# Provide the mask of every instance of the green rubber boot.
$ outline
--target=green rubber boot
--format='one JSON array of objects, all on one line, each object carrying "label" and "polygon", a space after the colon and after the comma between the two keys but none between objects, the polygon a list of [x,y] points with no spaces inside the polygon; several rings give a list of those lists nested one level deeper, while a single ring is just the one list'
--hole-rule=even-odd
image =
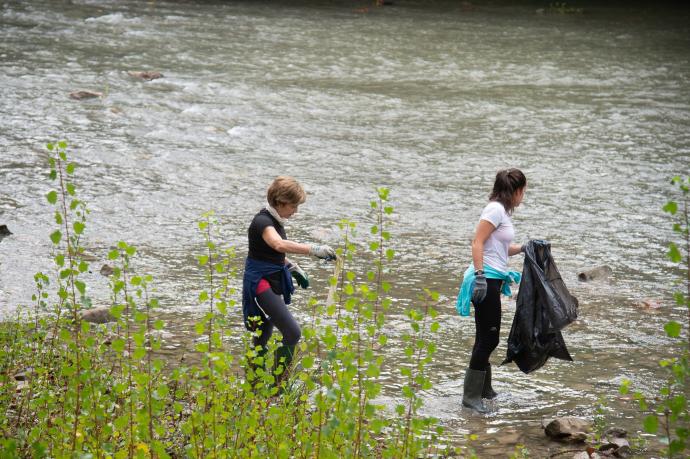
[{"label": "green rubber boot", "polygon": [[482,394],[482,398],[489,399],[494,399],[498,394],[493,390],[492,385],[492,375],[491,364],[489,364],[487,368],[486,368]]},{"label": "green rubber boot", "polygon": [[282,345],[276,349],[275,354],[273,372],[276,378],[276,387],[287,377],[290,372],[291,366],[295,351],[295,345]]},{"label": "green rubber boot", "polygon": [[462,401],[463,406],[470,408],[482,414],[488,412],[488,411],[482,400],[482,394],[486,372],[467,368],[465,375],[464,384],[463,400]]}]

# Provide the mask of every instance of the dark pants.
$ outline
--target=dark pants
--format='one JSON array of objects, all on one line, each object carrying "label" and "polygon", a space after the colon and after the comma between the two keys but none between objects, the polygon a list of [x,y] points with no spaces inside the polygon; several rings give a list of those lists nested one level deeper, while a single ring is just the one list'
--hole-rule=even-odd
[{"label": "dark pants", "polygon": [[469,367],[474,370],[484,371],[489,365],[489,359],[491,354],[498,345],[499,339],[501,320],[501,313],[500,292],[503,281],[496,279],[487,279],[487,293],[483,302],[475,306],[475,323],[476,329],[475,340],[470,361]]},{"label": "dark pants", "polygon": [[272,334],[274,325],[282,334],[283,338],[282,345],[294,345],[298,343],[301,337],[301,329],[295,319],[289,311],[283,300],[282,296],[277,295],[273,290],[269,288],[255,297],[255,300],[268,319],[256,327],[261,331],[260,336],[254,338],[254,345],[266,346]]}]

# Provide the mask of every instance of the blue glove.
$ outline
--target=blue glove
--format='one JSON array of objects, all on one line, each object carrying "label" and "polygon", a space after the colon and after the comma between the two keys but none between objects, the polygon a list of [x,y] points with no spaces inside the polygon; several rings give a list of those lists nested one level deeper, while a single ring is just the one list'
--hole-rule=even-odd
[{"label": "blue glove", "polygon": [[484,274],[479,274],[475,276],[474,287],[472,294],[472,301],[475,307],[484,301],[487,293],[487,282],[486,278]]},{"label": "blue glove", "polygon": [[305,289],[309,287],[309,281],[307,273],[296,263],[288,263],[288,269],[293,277],[294,277],[296,281],[301,288]]},{"label": "blue glove", "polygon": [[329,261],[336,260],[336,253],[334,249],[327,245],[312,245],[310,248],[309,255],[322,259]]}]

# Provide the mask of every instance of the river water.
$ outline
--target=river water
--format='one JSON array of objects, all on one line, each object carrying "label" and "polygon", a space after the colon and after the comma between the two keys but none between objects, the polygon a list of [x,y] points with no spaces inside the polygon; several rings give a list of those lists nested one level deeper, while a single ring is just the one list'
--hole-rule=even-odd
[{"label": "river water", "polygon": [[[597,400],[604,399],[606,421],[637,432],[641,415],[616,393],[624,377],[649,394],[664,376],[655,362],[668,352],[670,341],[659,331],[669,318],[683,319],[671,298],[679,271],[663,255],[673,233],[661,207],[672,194],[669,177],[690,172],[690,22],[687,9],[586,6],[583,14],[556,14],[542,4],[431,2],[401,2],[381,8],[347,2],[42,1],[0,2],[0,221],[15,234],[0,241],[0,313],[10,317],[20,304],[30,304],[34,271],[50,271],[51,210],[43,196],[49,189],[45,142],[67,138],[77,169],[78,194],[91,208],[84,245],[94,258],[87,280],[95,305],[108,304],[107,279],[97,273],[109,250],[120,238],[139,247],[136,270],[153,275],[163,314],[183,346],[201,312],[196,299],[203,278],[193,259],[204,244],[194,224],[205,210],[215,209],[223,242],[237,247],[239,265],[246,251],[246,225],[262,204],[266,187],[277,174],[292,174],[304,184],[310,197],[287,227],[292,240],[338,243],[337,223],[345,217],[359,222],[361,245],[372,221],[368,206],[377,186],[389,186],[395,211],[390,228],[397,260],[388,274],[396,300],[388,322],[392,338],[405,331],[404,315],[424,286],[440,292],[441,330],[425,412],[438,416],[453,436],[474,432],[480,434],[475,446],[483,457],[504,457],[521,441],[538,458],[561,447],[545,440],[539,424],[554,415],[594,416]],[[470,256],[469,241],[497,169],[521,167],[530,181],[526,198],[514,217],[518,240],[547,238],[566,283],[580,302],[580,319],[563,332],[575,363],[552,361],[534,374],[524,375],[515,366],[495,367],[495,387],[501,394],[492,415],[478,418],[460,408],[463,370],[467,364],[474,331],[473,320],[456,315],[453,302]],[[313,278],[313,294],[323,299],[330,265],[298,258]],[[614,272],[607,281],[579,284],[576,272],[606,263]],[[506,300],[502,343],[494,355],[496,365],[503,356],[515,300]],[[127,71],[159,70],[165,77],[147,82],[132,78]],[[308,320],[307,295],[299,293],[293,307],[301,321]],[[103,98],[75,101],[67,96],[78,89],[103,92]],[[397,395],[394,363],[388,366],[387,398]],[[653,311],[637,306],[645,298],[663,305]],[[388,361],[394,362],[398,351],[393,339]]]}]

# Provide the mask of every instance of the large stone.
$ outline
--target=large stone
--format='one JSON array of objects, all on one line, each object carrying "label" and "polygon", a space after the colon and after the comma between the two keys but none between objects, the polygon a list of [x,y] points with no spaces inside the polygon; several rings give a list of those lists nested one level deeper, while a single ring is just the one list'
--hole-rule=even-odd
[{"label": "large stone", "polygon": [[13,233],[8,229],[7,225],[3,225],[0,225],[0,238],[11,235]]},{"label": "large stone", "polygon": [[596,280],[604,280],[608,278],[612,275],[613,271],[610,267],[606,265],[595,267],[590,269],[584,270],[578,273],[578,280],[585,282]]},{"label": "large stone", "polygon": [[105,264],[101,267],[100,272],[100,274],[107,277],[107,276],[111,276],[114,272],[114,268],[106,264]]},{"label": "large stone", "polygon": [[101,307],[97,308],[94,308],[83,311],[81,315],[82,320],[87,322],[99,324],[103,324],[116,321],[115,317],[112,316],[108,307]]},{"label": "large stone", "polygon": [[618,427],[610,427],[604,432],[604,436],[610,439],[617,438],[626,438],[627,436],[627,432],[625,429]]},{"label": "large stone", "polygon": [[546,435],[552,438],[564,440],[571,439],[577,441],[583,440],[586,436],[586,433],[590,431],[591,427],[591,422],[577,417],[564,417],[560,418],[557,418],[548,423],[545,428]]}]

